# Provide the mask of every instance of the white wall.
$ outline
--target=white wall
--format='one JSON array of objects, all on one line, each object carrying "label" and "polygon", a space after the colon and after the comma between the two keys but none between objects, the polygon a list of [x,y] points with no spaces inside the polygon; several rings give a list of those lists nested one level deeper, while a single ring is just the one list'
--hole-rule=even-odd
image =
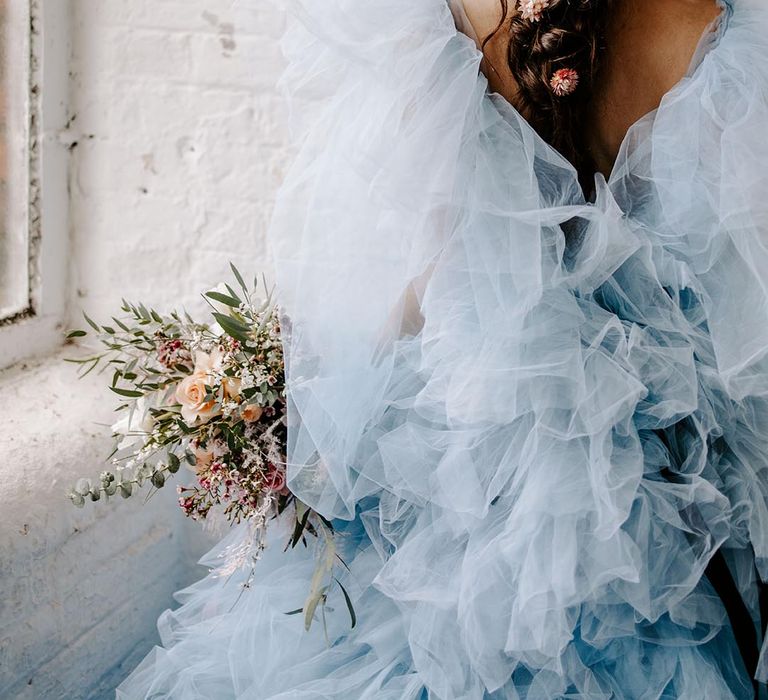
[{"label": "white wall", "polygon": [[62,371],[63,359],[59,357],[33,366],[19,366],[3,374],[0,410],[2,469],[0,546],[0,699],[51,700],[110,697],[117,681],[154,644],[156,616],[172,603],[171,593],[206,571],[191,565],[191,553],[202,547],[201,534],[174,506],[176,494],[169,487],[145,506],[141,496],[125,501],[91,503],[78,511],[65,498],[77,475],[98,476],[111,449],[110,432],[100,424],[112,421],[110,401],[106,398],[102,382],[95,377],[75,384],[71,366]]},{"label": "white wall", "polygon": [[227,276],[230,259],[246,273],[269,269],[264,236],[276,187],[287,165],[283,106],[275,86],[281,67],[278,39],[283,29],[280,15],[266,0],[76,0],[75,9],[71,140],[75,141],[72,180],[72,227],[76,252],[73,273],[73,306],[83,306],[97,316],[108,314],[123,295],[163,306],[198,303],[199,293]]},{"label": "white wall", "polygon": [[[202,308],[198,294],[225,277],[230,259],[247,273],[270,269],[264,236],[275,192],[290,158],[285,141],[283,106],[274,84],[281,70],[278,40],[283,28],[279,14],[267,0],[71,0],[70,126],[57,137],[70,146],[70,279],[68,301],[72,324],[79,325],[79,308],[102,320],[116,311],[121,296],[162,307]],[[159,612],[172,604],[171,593],[205,572],[189,566],[190,555],[208,546],[197,525],[182,518],[173,505],[172,487],[146,507],[140,499],[74,510],[63,495],[77,475],[97,475],[109,450],[109,430],[97,423],[110,422],[113,403],[99,377],[77,382],[74,369],[59,355],[0,375],[0,451],[4,481],[0,496],[0,698],[111,698],[113,686],[155,642],[154,622]]]}]

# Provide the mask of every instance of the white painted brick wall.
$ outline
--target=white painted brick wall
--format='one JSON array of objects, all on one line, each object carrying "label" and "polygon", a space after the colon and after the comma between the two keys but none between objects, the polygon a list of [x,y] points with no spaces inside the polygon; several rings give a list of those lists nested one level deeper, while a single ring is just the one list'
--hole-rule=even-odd
[{"label": "white painted brick wall", "polygon": [[75,140],[72,181],[72,225],[76,250],[73,274],[73,306],[80,305],[100,316],[111,310],[123,295],[166,307],[182,303],[199,307],[199,292],[228,276],[230,259],[246,273],[270,269],[264,237],[276,188],[289,161],[285,145],[284,107],[275,85],[282,68],[278,40],[283,28],[280,14],[265,0],[75,0],[72,118],[70,138]]},{"label": "white painted brick wall", "polygon": [[[264,236],[274,197],[290,157],[285,144],[284,107],[274,84],[282,68],[277,38],[283,33],[280,13],[266,0],[70,0],[72,9],[71,122],[60,138],[71,145],[70,194],[72,247],[69,304],[72,323],[79,325],[80,308],[102,320],[115,311],[122,296],[164,308],[203,309],[199,293],[226,277],[230,259],[247,274],[270,269]],[[3,484],[0,500],[0,697],[27,700],[105,698],[155,641],[155,618],[172,603],[171,592],[205,572],[189,567],[190,555],[208,546],[197,525],[183,519],[171,503],[175,496],[170,488],[146,507],[138,500],[75,510],[64,499],[65,488],[80,474],[97,475],[109,450],[108,430],[95,423],[111,421],[112,402],[98,377],[78,384],[73,368],[58,357],[0,375],[0,453],[3,457]]]}]

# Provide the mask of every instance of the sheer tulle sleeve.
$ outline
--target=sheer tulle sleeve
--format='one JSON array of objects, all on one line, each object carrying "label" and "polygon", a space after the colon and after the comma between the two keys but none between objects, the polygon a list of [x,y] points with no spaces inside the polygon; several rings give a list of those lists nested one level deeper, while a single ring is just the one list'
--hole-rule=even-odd
[{"label": "sheer tulle sleeve", "polygon": [[444,3],[394,3],[357,10],[338,0],[329,3],[293,2],[293,12],[298,19],[284,41],[292,65],[283,79],[295,99],[316,104],[309,124],[304,108],[298,126],[302,150],[281,192],[271,234],[282,304],[291,319],[290,373],[297,430],[293,435],[291,484],[323,512],[351,517],[357,499],[377,488],[364,477],[341,466],[351,464],[363,430],[382,407],[383,390],[393,371],[393,352],[401,332],[420,322],[415,280],[423,278],[456,225],[457,207],[453,197],[465,112],[483,89],[477,85],[478,56],[468,41],[457,36],[451,15]]}]

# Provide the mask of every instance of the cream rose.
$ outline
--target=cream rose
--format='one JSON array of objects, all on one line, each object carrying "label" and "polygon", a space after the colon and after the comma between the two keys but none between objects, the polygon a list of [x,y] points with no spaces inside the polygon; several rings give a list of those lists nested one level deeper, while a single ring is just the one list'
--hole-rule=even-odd
[{"label": "cream rose", "polygon": [[214,399],[205,400],[208,388],[205,375],[196,373],[181,381],[176,388],[175,395],[176,399],[181,406],[182,417],[189,425],[193,425],[197,422],[205,423],[219,412]]}]

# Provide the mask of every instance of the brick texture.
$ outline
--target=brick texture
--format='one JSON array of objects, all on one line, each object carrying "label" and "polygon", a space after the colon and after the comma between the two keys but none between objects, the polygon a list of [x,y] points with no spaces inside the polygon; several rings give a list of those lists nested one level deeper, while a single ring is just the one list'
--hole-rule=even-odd
[{"label": "brick texture", "polygon": [[285,109],[275,84],[283,68],[278,43],[283,29],[281,14],[266,0],[223,2],[219,0],[76,0],[71,128],[66,137],[73,142],[72,221],[75,250],[72,309],[83,307],[97,315],[111,311],[122,295],[164,307],[183,305],[200,309],[199,292],[227,277],[228,262],[233,260],[244,273],[269,272],[269,255],[264,239],[276,189],[291,158],[285,144]]}]

